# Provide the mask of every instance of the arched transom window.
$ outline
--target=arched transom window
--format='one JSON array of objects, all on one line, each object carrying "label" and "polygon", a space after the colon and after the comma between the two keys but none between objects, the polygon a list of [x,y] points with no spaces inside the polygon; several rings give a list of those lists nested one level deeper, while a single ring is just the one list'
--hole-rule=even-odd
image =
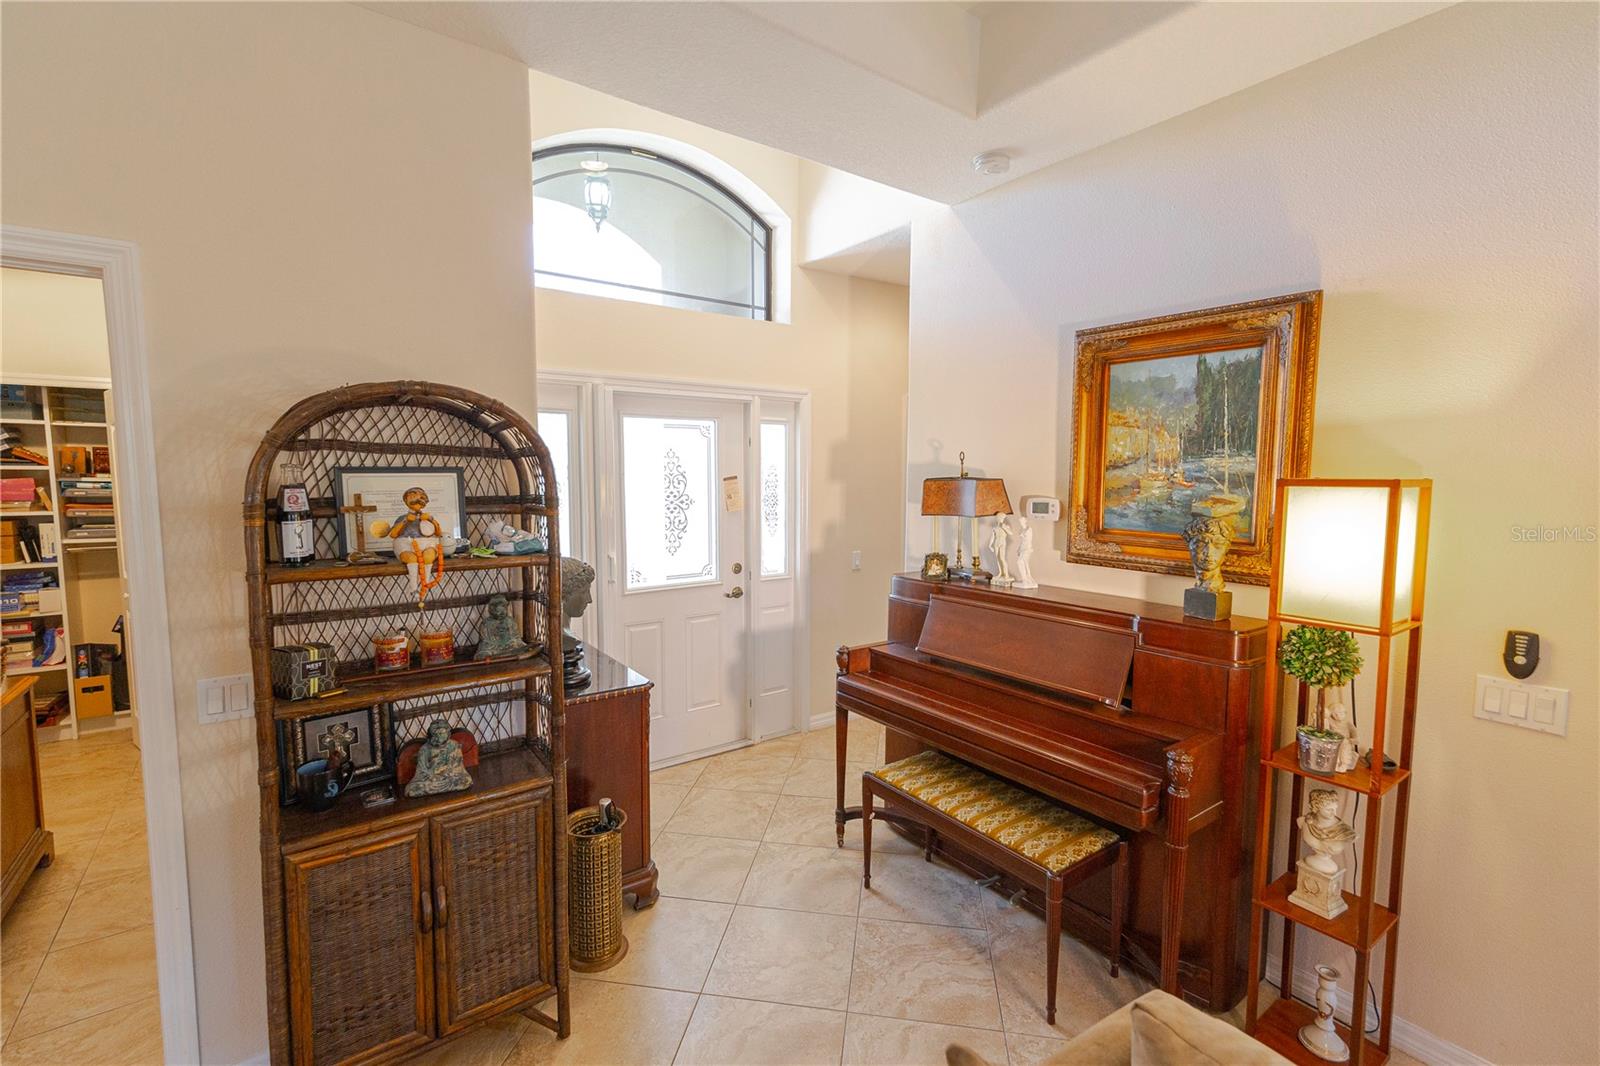
[{"label": "arched transom window", "polygon": [[536,285],[568,291],[756,319],[771,318],[771,229],[742,199],[700,171],[651,151],[619,145],[581,144],[547,148],[534,153],[534,264]]}]

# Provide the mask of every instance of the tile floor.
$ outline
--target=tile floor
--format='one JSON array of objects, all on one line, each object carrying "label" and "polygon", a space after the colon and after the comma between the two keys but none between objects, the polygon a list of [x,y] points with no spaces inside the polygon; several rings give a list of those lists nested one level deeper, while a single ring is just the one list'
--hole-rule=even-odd
[{"label": "tile floor", "polygon": [[64,1063],[139,1066],[160,1062],[162,1054],[140,761],[129,730],[116,730],[40,746],[45,824],[54,834],[55,862],[35,872],[0,927],[0,1058],[9,1066]]},{"label": "tile floor", "polygon": [[[652,828],[662,899],[648,911],[625,913],[630,953],[613,969],[572,979],[573,1035],[565,1043],[520,1016],[507,1017],[418,1061],[496,1066],[697,1064],[737,1066],[942,1066],[947,1043],[964,1042],[993,1063],[1032,1066],[1050,1057],[1073,1035],[1147,989],[1149,983],[1128,973],[1113,981],[1099,952],[1068,938],[1063,941],[1058,1023],[1045,1025],[1043,921],[1013,908],[951,868],[924,862],[919,851],[886,830],[875,835],[873,889],[860,889],[860,822],[850,823],[844,850],[835,847],[833,826],[834,734],[832,729],[784,738],[652,774]],[[881,757],[882,731],[863,722],[851,728],[849,756],[853,772]]]},{"label": "tile floor", "polygon": [[[573,1035],[564,1043],[518,1014],[503,1017],[414,1061],[431,1066],[668,1066],[941,1066],[947,1043],[964,1042],[993,1063],[1032,1066],[1050,1057],[1073,1035],[1150,987],[1134,974],[1111,980],[1101,954],[1068,937],[1063,942],[1058,1023],[1045,1025],[1042,923],[886,832],[875,841],[873,890],[860,889],[860,822],[850,823],[844,850],[835,847],[832,820],[834,735],[832,729],[777,740],[661,771],[652,776],[652,831],[663,897],[648,911],[626,911],[627,957],[613,969],[572,979]],[[141,810],[122,802],[139,775],[137,753],[123,734],[45,749],[46,810],[57,835],[57,861],[34,878],[0,932],[7,1064],[147,1064],[161,1061],[156,993]],[[864,722],[850,730],[851,771],[880,759],[882,731]]]}]

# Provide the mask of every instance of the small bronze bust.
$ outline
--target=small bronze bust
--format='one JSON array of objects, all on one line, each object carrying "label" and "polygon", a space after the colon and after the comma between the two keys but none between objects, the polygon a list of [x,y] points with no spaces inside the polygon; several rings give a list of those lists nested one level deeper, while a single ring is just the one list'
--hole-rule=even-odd
[{"label": "small bronze bust", "polygon": [[461,744],[451,737],[451,726],[445,718],[436,718],[428,725],[427,738],[417,753],[415,776],[406,784],[405,792],[408,797],[426,796],[464,790],[471,787],[472,780],[466,767]]},{"label": "small bronze bust", "polygon": [[521,639],[515,619],[511,616],[505,595],[494,595],[488,602],[486,615],[480,626],[480,639],[473,658],[479,660],[509,658],[521,656],[529,650],[528,645]]},{"label": "small bronze bust", "polygon": [[1226,589],[1221,573],[1223,563],[1232,541],[1233,527],[1227,519],[1216,517],[1197,517],[1184,528],[1184,536],[1196,575],[1196,585],[1185,590],[1183,608],[1185,615],[1210,620],[1225,619],[1231,615],[1231,592]]},{"label": "small bronze bust", "polygon": [[565,689],[574,689],[588,683],[592,674],[583,662],[584,650],[582,642],[568,631],[573,619],[581,617],[592,602],[592,585],[597,574],[591,565],[579,559],[568,557],[562,559],[561,568],[563,632],[562,642]]}]

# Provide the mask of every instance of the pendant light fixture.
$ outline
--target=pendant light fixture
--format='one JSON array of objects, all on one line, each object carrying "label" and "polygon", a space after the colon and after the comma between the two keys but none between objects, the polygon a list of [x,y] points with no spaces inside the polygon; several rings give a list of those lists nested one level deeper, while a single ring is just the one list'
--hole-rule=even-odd
[{"label": "pendant light fixture", "polygon": [[612,200],[612,189],[606,173],[608,166],[596,153],[596,159],[582,161],[580,165],[587,172],[584,181],[583,195],[587,214],[594,223],[597,233],[608,217]]}]

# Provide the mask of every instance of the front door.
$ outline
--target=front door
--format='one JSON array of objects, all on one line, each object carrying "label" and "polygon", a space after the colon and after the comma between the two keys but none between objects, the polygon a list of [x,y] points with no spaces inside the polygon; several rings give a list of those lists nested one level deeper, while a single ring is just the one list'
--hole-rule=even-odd
[{"label": "front door", "polygon": [[749,582],[743,483],[747,438],[745,404],[735,401],[620,393],[615,398],[615,460],[620,469],[619,558],[613,571],[621,586],[619,629],[621,659],[657,683],[652,696],[651,760],[657,762],[732,744],[747,738],[746,628]]}]

